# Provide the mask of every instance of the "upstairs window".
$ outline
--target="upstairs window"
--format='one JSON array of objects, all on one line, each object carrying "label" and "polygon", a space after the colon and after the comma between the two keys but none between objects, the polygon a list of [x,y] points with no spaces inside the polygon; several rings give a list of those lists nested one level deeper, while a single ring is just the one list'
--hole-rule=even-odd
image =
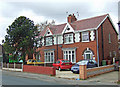
[{"label": "upstairs window", "polygon": [[82,32],[82,42],[88,42],[89,40],[89,32]]},{"label": "upstairs window", "polygon": [[46,42],[46,46],[52,45],[52,37],[47,37],[45,38]]},{"label": "upstairs window", "polygon": [[73,34],[65,34],[64,37],[64,43],[73,43]]}]

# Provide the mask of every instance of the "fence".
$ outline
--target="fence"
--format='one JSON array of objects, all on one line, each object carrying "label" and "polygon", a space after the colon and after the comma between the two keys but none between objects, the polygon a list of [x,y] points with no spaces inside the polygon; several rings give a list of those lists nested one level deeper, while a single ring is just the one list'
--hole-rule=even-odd
[{"label": "fence", "polygon": [[92,68],[87,69],[87,66],[85,65],[80,65],[79,69],[80,67],[80,74],[79,72],[80,79],[87,79],[87,78],[95,76],[101,74],[109,72],[114,71],[114,65],[110,65],[98,67]]},{"label": "fence", "polygon": [[18,71],[22,71],[23,67],[23,64],[21,63],[2,63],[2,69],[9,70]]}]

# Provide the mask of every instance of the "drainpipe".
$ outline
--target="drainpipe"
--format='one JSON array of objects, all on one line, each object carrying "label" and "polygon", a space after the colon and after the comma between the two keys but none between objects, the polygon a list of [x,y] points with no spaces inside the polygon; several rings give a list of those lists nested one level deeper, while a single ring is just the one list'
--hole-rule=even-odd
[{"label": "drainpipe", "polygon": [[56,34],[56,40],[57,38],[56,43],[57,41],[56,45],[57,43],[57,61],[58,59],[58,36]]},{"label": "drainpipe", "polygon": [[103,25],[101,25],[101,32],[102,44],[102,60],[104,60],[104,45],[103,32]]},{"label": "drainpipe", "polygon": [[98,68],[99,66],[99,50],[98,37],[98,30],[96,30],[96,34],[97,46],[97,56]]}]

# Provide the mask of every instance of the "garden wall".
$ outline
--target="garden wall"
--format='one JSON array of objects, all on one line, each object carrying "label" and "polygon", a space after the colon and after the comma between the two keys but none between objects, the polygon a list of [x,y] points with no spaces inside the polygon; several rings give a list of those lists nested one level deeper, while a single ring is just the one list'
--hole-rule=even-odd
[{"label": "garden wall", "polygon": [[87,78],[95,76],[101,74],[109,72],[114,71],[114,65],[110,65],[98,67],[92,68],[87,69],[87,66],[85,65],[80,65],[80,74],[79,72],[80,79],[87,79]]},{"label": "garden wall", "polygon": [[43,74],[55,76],[56,74],[56,69],[52,67],[38,66],[27,65],[23,65],[23,72],[27,72],[34,73]]}]

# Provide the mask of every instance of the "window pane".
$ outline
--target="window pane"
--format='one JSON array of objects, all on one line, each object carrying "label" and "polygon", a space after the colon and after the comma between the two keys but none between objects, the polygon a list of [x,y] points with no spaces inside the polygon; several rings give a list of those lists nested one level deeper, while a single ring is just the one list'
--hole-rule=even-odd
[{"label": "window pane", "polygon": [[75,58],[73,57],[75,57],[73,53],[72,56],[72,62],[75,62]]},{"label": "window pane", "polygon": [[49,51],[50,52],[46,52],[44,53],[45,55],[44,54],[45,62],[54,62],[54,53]]},{"label": "window pane", "polygon": [[66,59],[68,60],[68,55],[66,55]]},{"label": "window pane", "polygon": [[90,54],[86,54],[86,59],[90,59]]},{"label": "window pane", "polygon": [[65,39],[65,43],[73,42],[73,34],[66,34],[64,38]]},{"label": "window pane", "polygon": [[89,39],[89,32],[83,32],[82,35],[82,41],[88,41]]},{"label": "window pane", "polygon": [[46,37],[46,45],[52,45],[52,37]]}]

